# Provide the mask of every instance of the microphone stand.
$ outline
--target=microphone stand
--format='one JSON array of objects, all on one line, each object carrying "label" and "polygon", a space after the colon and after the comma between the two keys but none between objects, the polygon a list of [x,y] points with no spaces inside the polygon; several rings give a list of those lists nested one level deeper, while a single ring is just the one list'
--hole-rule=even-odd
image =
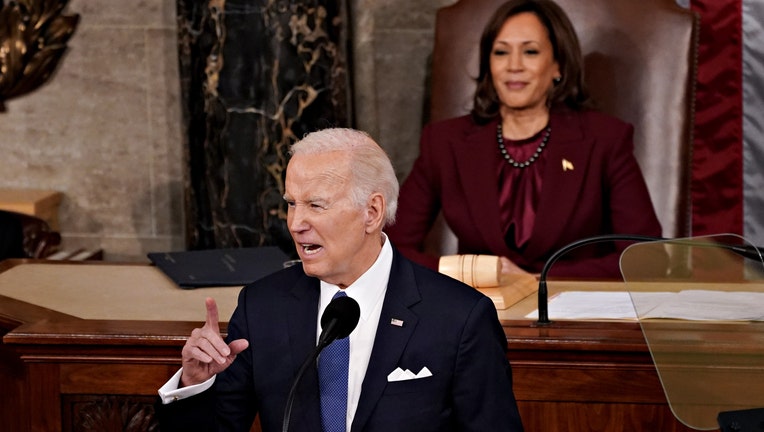
[{"label": "microphone stand", "polygon": [[336,337],[335,327],[336,327],[339,321],[338,319],[332,319],[325,330],[320,335],[318,344],[311,354],[304,362],[301,366],[294,380],[287,399],[284,415],[283,417],[282,432],[288,432],[293,402],[296,395],[296,389],[303,375],[316,359],[321,351],[333,341]]},{"label": "microphone stand", "polygon": [[[545,326],[551,324],[548,314],[548,298],[547,275],[553,264],[563,255],[571,250],[584,245],[610,241],[629,241],[642,242],[665,241],[675,241],[683,239],[669,239],[661,237],[657,237],[638,235],[614,234],[605,234],[607,235],[594,236],[581,239],[571,243],[556,251],[546,262],[539,276],[539,282],[537,306],[538,310],[538,319],[536,323],[539,326]],[[762,261],[762,256],[760,252],[759,247],[751,245],[739,245],[715,243],[702,244],[693,242],[688,244],[695,246],[708,247],[720,247],[731,251],[747,258],[755,260]]]},{"label": "microphone stand", "polygon": [[537,325],[544,326],[551,324],[548,315],[548,298],[547,275],[553,264],[563,255],[571,250],[584,245],[609,241],[652,241],[665,240],[664,238],[638,235],[630,235],[610,234],[605,235],[589,237],[573,242],[556,251],[546,262],[539,276],[538,301],[537,299],[538,316]]},{"label": "microphone stand", "polygon": [[360,308],[357,302],[349,296],[340,296],[333,299],[326,307],[320,321],[323,330],[320,335],[316,348],[301,366],[294,380],[287,399],[282,427],[282,432],[288,432],[293,402],[296,394],[296,390],[298,383],[303,375],[310,365],[314,362],[321,351],[323,349],[336,339],[341,339],[349,336],[356,326],[360,317]]}]

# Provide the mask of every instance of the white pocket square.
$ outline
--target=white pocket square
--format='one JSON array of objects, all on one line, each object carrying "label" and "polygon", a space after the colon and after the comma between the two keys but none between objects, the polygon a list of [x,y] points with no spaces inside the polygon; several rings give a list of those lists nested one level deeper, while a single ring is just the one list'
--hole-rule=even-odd
[{"label": "white pocket square", "polygon": [[388,382],[392,382],[410,380],[424,378],[432,376],[432,374],[427,367],[423,367],[418,374],[414,374],[410,369],[403,370],[399,367],[389,374],[387,378]]}]

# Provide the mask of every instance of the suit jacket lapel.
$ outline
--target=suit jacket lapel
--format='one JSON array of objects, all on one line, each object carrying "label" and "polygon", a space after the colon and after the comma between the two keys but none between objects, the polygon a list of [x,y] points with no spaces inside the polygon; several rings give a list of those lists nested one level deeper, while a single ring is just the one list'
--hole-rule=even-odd
[{"label": "suit jacket lapel", "polygon": [[565,221],[571,217],[579,200],[585,173],[590,159],[592,140],[585,138],[578,116],[569,111],[553,112],[550,122],[552,128],[551,145],[547,148],[548,153],[543,178],[543,190],[537,211],[532,236],[525,250],[526,257],[530,260],[534,260],[554,247],[566,227]]},{"label": "suit jacket lapel", "polygon": [[[495,173],[497,166],[498,148],[490,143],[496,144],[496,128],[499,120],[495,120],[484,126],[476,126],[467,132],[463,144],[453,146],[453,150],[458,162],[459,177],[463,188],[463,194],[466,198],[466,205],[471,217],[480,228],[475,231],[480,233],[492,250],[508,252],[501,229],[500,216],[498,201],[499,192],[497,179]],[[486,206],[486,202],[493,205]]]},{"label": "suit jacket lapel", "polygon": [[[368,368],[363,383],[359,402],[352,426],[352,431],[360,431],[365,427],[387,384],[387,375],[399,366],[399,360],[411,336],[417,325],[418,317],[409,308],[421,300],[415,281],[410,263],[402,259],[398,251],[394,249],[394,254],[390,277],[387,288]],[[403,326],[391,325],[391,319],[397,319],[403,321]]]},{"label": "suit jacket lapel", "polygon": [[[320,291],[320,287],[318,279],[303,276],[292,288],[287,295],[289,306],[286,311],[290,344],[291,360],[294,364],[294,368],[296,372],[316,347],[316,325],[318,318],[318,307]],[[301,380],[293,406],[293,424],[298,423],[311,430],[317,432],[321,432],[321,426],[318,379],[315,363],[305,371],[305,373]],[[280,358],[273,361],[282,361]]]}]

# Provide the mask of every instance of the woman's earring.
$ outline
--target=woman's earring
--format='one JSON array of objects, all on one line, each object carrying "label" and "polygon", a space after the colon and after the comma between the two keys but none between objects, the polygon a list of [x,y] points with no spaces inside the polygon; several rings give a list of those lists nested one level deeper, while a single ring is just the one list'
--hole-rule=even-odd
[{"label": "woman's earring", "polygon": [[558,84],[560,83],[562,78],[561,76],[556,76],[558,77],[554,77],[553,80],[554,84]]}]

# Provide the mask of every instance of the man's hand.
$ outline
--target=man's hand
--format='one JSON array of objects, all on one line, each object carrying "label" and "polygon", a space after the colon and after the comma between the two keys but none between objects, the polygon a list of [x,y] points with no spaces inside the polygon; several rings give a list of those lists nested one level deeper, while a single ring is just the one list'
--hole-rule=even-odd
[{"label": "man's hand", "polygon": [[213,376],[229,367],[239,353],[248,347],[249,343],[246,339],[237,339],[227,345],[220,334],[218,310],[215,300],[208,297],[205,301],[206,309],[206,321],[203,327],[194,329],[182,350],[182,373],[180,381],[180,387],[198,384],[208,380]]}]

